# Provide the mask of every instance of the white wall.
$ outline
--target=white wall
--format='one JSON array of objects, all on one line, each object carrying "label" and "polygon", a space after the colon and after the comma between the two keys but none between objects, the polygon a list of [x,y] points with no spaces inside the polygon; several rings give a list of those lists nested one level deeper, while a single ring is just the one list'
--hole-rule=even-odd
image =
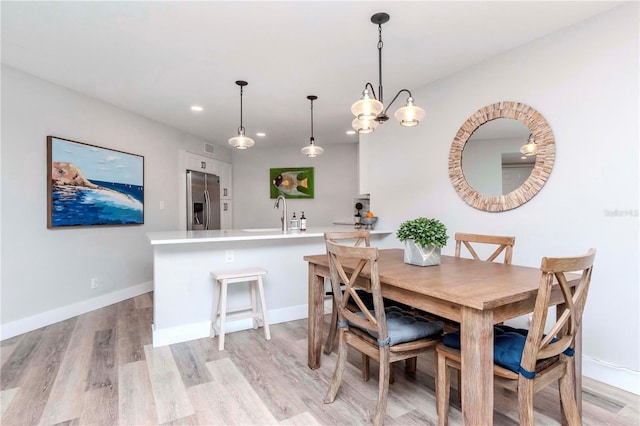
[{"label": "white wall", "polygon": [[286,147],[262,148],[258,139],[255,147],[244,151],[234,151],[232,155],[233,165],[233,188],[234,192],[233,207],[233,223],[235,228],[280,227],[280,210],[273,209],[275,200],[270,198],[269,186],[270,168],[295,167],[314,167],[315,193],[313,199],[287,199],[288,217],[295,211],[298,218],[303,210],[309,227],[331,225],[335,219],[353,220],[353,200],[357,193],[357,144],[323,145],[325,152],[320,156],[311,159],[299,153],[304,143],[303,138],[300,147]]},{"label": "white wall", "polygon": [[[43,326],[37,322],[60,318],[64,313],[76,314],[85,307],[98,306],[105,300],[115,301],[105,295],[127,295],[127,289],[145,290],[152,280],[152,251],[145,232],[178,229],[178,209],[184,208],[184,201],[178,199],[178,154],[179,148],[203,154],[204,141],[140,116],[135,115],[3,65],[2,70],[2,122],[1,265],[1,320],[4,338],[9,325],[26,318],[35,318],[30,324]],[[46,203],[46,135],[51,135],[137,154],[144,156],[145,210],[145,224],[141,226],[67,229],[47,230]],[[216,158],[230,162],[230,148],[216,147]],[[90,290],[91,277],[99,278],[101,288]],[[165,203],[165,210],[160,210],[160,201]],[[42,315],[53,310],[51,315]]]},{"label": "white wall", "polygon": [[[388,172],[371,176],[372,209],[380,216],[381,226],[395,229],[403,220],[422,215],[439,218],[447,225],[451,236],[457,231],[517,236],[513,263],[538,267],[543,256],[580,254],[592,246],[598,250],[584,322],[585,375],[640,393],[638,374],[640,368],[639,230],[638,222],[639,166],[639,42],[638,3],[634,2],[596,18],[529,44],[413,92],[417,103],[427,110],[425,122],[416,128],[402,128],[393,121],[379,127],[375,133],[361,137],[361,143],[371,145],[371,170],[384,170]],[[475,210],[458,197],[449,180],[447,166],[450,145],[459,127],[475,110],[498,101],[522,101],[545,115],[554,133],[557,146],[556,164],[547,183],[537,196],[520,208],[502,213],[489,213]],[[452,239],[443,252],[453,254]],[[622,212],[621,216],[610,215],[615,210]]]}]

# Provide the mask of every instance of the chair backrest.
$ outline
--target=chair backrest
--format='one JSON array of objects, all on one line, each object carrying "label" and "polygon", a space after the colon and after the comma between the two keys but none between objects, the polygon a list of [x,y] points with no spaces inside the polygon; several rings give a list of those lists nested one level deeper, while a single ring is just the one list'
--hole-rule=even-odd
[{"label": "chair backrest", "polygon": [[[574,350],[576,333],[580,326],[590,283],[596,250],[591,248],[586,254],[574,257],[556,258],[543,258],[541,264],[542,274],[530,328],[525,345],[520,366],[528,372],[535,372],[535,367],[538,360],[550,358],[564,353],[570,355],[566,350]],[[545,334],[544,330],[546,322],[549,302],[555,282],[557,282],[565,304],[557,306],[556,321],[549,331]],[[578,283],[573,290],[569,284],[566,274],[572,272],[581,272]]]},{"label": "chair backrest", "polygon": [[332,241],[354,240],[354,246],[357,247],[361,246],[363,243],[365,247],[370,247],[370,232],[366,230],[352,230],[354,231],[336,232],[327,232],[324,234],[325,240]]},{"label": "chair backrest", "polygon": [[462,233],[456,233],[455,236],[456,243],[455,250],[455,256],[460,258],[461,250],[461,246],[464,245],[475,260],[482,260],[473,247],[471,243],[496,245],[498,246],[492,254],[484,260],[492,262],[504,251],[504,264],[511,264],[513,247],[515,243],[515,236],[486,235]]},{"label": "chair backrest", "polygon": [[[348,321],[362,329],[377,332],[378,340],[384,341],[388,336],[385,313],[378,272],[378,259],[379,255],[377,247],[354,247],[339,244],[327,239],[326,246],[330,269],[332,286],[337,302],[339,324]],[[373,295],[374,315],[373,316],[356,290],[363,290]],[[339,282],[345,283],[344,296],[340,289]],[[347,307],[350,296],[351,300],[351,308]],[[366,274],[366,277],[361,276],[361,272]]]}]

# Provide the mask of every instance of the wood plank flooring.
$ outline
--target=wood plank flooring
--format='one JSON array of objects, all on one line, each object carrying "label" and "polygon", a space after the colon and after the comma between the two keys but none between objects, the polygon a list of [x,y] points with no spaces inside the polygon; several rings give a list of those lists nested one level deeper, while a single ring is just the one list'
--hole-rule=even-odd
[{"label": "wood plank flooring", "polygon": [[[152,295],[146,294],[0,342],[0,425],[281,425],[368,424],[374,411],[377,394],[377,368],[372,361],[371,381],[363,382],[360,376],[360,356],[355,352],[350,354],[345,380],[334,404],[322,403],[335,364],[335,354],[323,356],[321,369],[311,371],[306,364],[306,319],[271,326],[272,340],[265,341],[262,329],[226,334],[225,351],[218,352],[216,339],[202,339],[154,349],[151,345]],[[391,385],[385,423],[391,425],[436,424],[433,366],[433,357],[429,354],[419,357],[416,375],[406,375],[400,366],[396,372],[396,382]],[[584,425],[640,425],[640,397],[585,378],[583,394]],[[548,388],[535,396],[536,424],[556,426],[561,418],[557,391]],[[494,420],[497,425],[518,425],[516,397],[506,391],[496,389]],[[452,425],[461,424],[460,408],[453,391],[449,420]]]}]

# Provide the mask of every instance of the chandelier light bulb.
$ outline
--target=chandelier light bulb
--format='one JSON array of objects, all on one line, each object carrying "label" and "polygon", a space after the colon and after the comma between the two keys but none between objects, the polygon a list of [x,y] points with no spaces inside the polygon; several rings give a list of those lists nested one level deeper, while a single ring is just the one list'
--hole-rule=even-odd
[{"label": "chandelier light bulb", "polygon": [[398,109],[394,114],[395,118],[399,121],[402,126],[409,127],[416,126],[425,118],[426,112],[421,108],[415,105],[413,97],[409,97],[406,102],[405,106]]},{"label": "chandelier light bulb", "polygon": [[382,103],[371,96],[369,90],[365,88],[362,95],[361,99],[353,104],[351,108],[351,112],[360,120],[373,120],[382,112],[384,107]]},{"label": "chandelier light bulb", "polygon": [[356,117],[352,122],[352,127],[357,133],[362,134],[372,133],[380,123],[374,119],[368,120],[360,120]]}]

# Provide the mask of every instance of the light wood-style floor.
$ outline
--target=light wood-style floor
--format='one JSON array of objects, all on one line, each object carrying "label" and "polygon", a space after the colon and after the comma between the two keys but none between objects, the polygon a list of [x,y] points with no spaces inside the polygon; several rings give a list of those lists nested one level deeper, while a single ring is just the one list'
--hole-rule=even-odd
[{"label": "light wood-style floor", "polygon": [[[296,425],[339,424],[367,424],[373,412],[377,393],[377,370],[372,361],[372,378],[367,383],[361,380],[358,366],[361,360],[357,353],[351,354],[345,380],[335,402],[327,405],[322,402],[335,362],[335,354],[323,357],[322,368],[311,371],[306,364],[306,319],[271,326],[272,341],[265,341],[262,329],[227,334],[224,352],[218,352],[216,341],[207,338],[154,349],[151,345],[152,296],[147,294],[0,342],[1,425],[174,425],[273,424]],[[420,356],[417,375],[410,377],[398,366],[395,383],[391,386],[385,423],[392,425],[436,424],[432,357]],[[640,397],[585,378],[583,396],[584,425],[639,425]],[[558,425],[560,417],[557,392],[546,390],[536,395],[536,423],[542,425]],[[516,400],[512,394],[497,389],[495,399],[495,423],[499,425],[517,425]],[[460,424],[460,408],[453,396],[449,423]]]}]

